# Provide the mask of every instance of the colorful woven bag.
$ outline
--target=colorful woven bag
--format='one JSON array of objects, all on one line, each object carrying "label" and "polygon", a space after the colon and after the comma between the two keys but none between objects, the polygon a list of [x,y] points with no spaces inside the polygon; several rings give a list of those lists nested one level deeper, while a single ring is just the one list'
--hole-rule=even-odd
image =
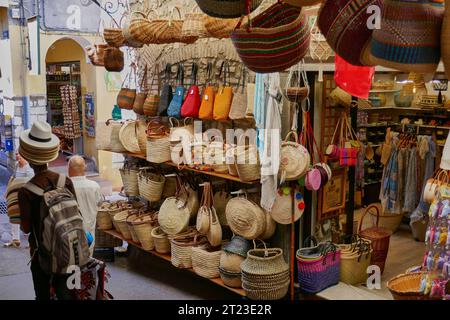
[{"label": "colorful woven bag", "polygon": [[198,65],[195,63],[192,64],[191,79],[191,85],[188,91],[185,99],[181,108],[181,116],[185,118],[186,117],[190,117],[197,118],[199,114],[199,109],[201,102],[200,94],[199,92],[199,88],[197,85],[197,81]]},{"label": "colorful woven bag", "polygon": [[239,56],[245,65],[251,70],[255,72],[262,73],[281,72],[301,61],[309,49],[310,37],[310,30],[308,21],[302,9],[285,4],[281,2],[277,2],[243,26],[241,26],[244,17],[243,16],[231,35],[231,38]]},{"label": "colorful woven bag", "polygon": [[419,1],[401,0],[385,0],[383,4],[381,22],[381,29],[374,29],[371,46],[371,62],[382,66],[399,70],[404,72],[431,73],[435,71],[440,60],[441,27],[443,22],[444,10],[444,6],[442,0],[423,0]]},{"label": "colorful woven bag", "polygon": [[132,68],[125,78],[122,84],[122,87],[118,94],[117,99],[117,105],[122,109],[132,110],[133,108],[134,102],[136,95],[136,89],[131,89],[131,74],[134,73],[135,79],[136,80],[135,68],[133,66]]},{"label": "colorful woven bag", "polygon": [[213,70],[212,72],[213,65],[210,61],[207,65],[206,75],[207,73],[207,83],[202,95],[202,99],[201,104],[199,110],[199,118],[203,120],[213,120],[213,111],[215,96],[216,91],[214,85],[211,84]]},{"label": "colorful woven bag", "polygon": [[229,66],[228,61],[224,61],[222,64],[220,73],[223,74],[223,82],[216,93],[214,102],[213,115],[214,120],[220,121],[224,120],[228,120],[228,118],[232,102],[233,96],[233,90],[230,85],[229,78]]},{"label": "colorful woven bag", "polygon": [[181,107],[183,102],[184,96],[184,92],[185,90],[183,85],[184,79],[184,69],[182,64],[179,64],[177,74],[177,80],[178,84],[175,90],[175,93],[168,107],[167,111],[167,115],[170,117],[180,118],[181,116]]},{"label": "colorful woven bag", "polygon": [[366,10],[371,6],[382,6],[381,0],[324,0],[319,13],[317,23],[321,32],[325,37],[328,43],[332,49],[348,62],[354,65],[369,65],[370,45],[373,29],[368,27],[368,22],[372,14]]},{"label": "colorful woven bag", "polygon": [[262,0],[200,0],[196,0],[197,4],[203,12],[212,17],[223,18],[236,18],[240,17],[244,14],[254,11],[262,2]]}]

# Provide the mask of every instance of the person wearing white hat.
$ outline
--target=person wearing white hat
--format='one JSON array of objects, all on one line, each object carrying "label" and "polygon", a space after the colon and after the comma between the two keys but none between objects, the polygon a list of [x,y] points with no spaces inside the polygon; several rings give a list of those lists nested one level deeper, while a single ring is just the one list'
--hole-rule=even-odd
[{"label": "person wearing white hat", "polygon": [[[31,192],[27,189],[23,188],[18,191],[18,198],[21,217],[21,228],[24,233],[30,233],[29,240],[30,244],[31,264],[31,269],[35,293],[37,300],[49,300],[51,297],[51,288],[54,288],[56,295],[59,300],[65,300],[73,299],[66,284],[67,276],[55,275],[50,275],[44,272],[38,259],[43,256],[37,254],[39,249],[36,239],[38,240],[40,231],[39,226],[42,220],[40,216],[40,208],[42,197]],[[59,174],[48,170],[48,163],[56,159],[59,154],[59,139],[52,133],[51,126],[45,122],[38,121],[33,124],[31,129],[23,131],[20,136],[19,154],[28,161],[35,175],[29,182],[44,190],[48,190],[55,189],[58,183]],[[70,179],[66,178],[65,183],[65,187],[75,195],[75,191],[72,183]]]}]

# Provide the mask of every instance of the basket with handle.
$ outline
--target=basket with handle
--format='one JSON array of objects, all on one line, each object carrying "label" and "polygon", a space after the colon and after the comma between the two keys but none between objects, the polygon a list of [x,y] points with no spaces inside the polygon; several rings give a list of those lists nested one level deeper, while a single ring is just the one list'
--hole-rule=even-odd
[{"label": "basket with handle", "polygon": [[100,206],[97,211],[97,217],[96,219],[97,229],[104,230],[109,230],[113,228],[112,220],[110,215],[109,212],[111,207],[111,203],[109,202],[103,202]]},{"label": "basket with handle", "polygon": [[195,273],[203,277],[208,278],[216,278],[220,276],[219,271],[220,259],[222,251],[220,248],[215,248],[208,244],[200,246],[194,246],[192,249],[192,266]]},{"label": "basket with handle", "polygon": [[153,70],[153,74],[150,86],[150,89],[144,102],[143,109],[143,113],[148,116],[157,116],[160,100],[160,90],[161,92],[160,83],[160,78],[159,67],[156,63]]},{"label": "basket with handle", "polygon": [[116,225],[119,232],[121,233],[125,240],[132,240],[132,236],[127,224],[126,220],[130,214],[130,211],[131,210],[127,209],[118,213],[114,216],[115,225]]},{"label": "basket with handle", "polygon": [[122,207],[117,203],[111,203],[111,204],[108,209],[108,212],[110,216],[111,221],[115,230],[120,232],[120,230],[118,225],[114,219],[115,215],[123,211]]},{"label": "basket with handle", "polygon": [[132,120],[127,120],[121,127],[119,133],[119,139],[121,143],[126,150],[127,151],[131,153],[140,153],[141,150],[139,146],[138,139],[138,133],[136,125],[136,121]]},{"label": "basket with handle", "polygon": [[[156,19],[151,21],[151,27],[154,34],[154,43],[159,44],[164,44],[178,42],[187,43],[185,44],[193,43],[199,38],[195,36],[182,36],[182,28],[184,21],[181,17],[181,12],[179,7],[175,6],[171,8],[169,16],[170,16],[169,20],[163,19]],[[174,19],[175,15],[175,11],[177,11],[180,19]]]},{"label": "basket with handle", "polygon": [[206,238],[198,234],[195,230],[191,230],[190,232],[185,234],[176,236],[170,240],[171,244],[171,262],[175,267],[183,269],[192,267],[192,248],[197,245],[201,245],[207,242]]},{"label": "basket with handle", "polygon": [[166,162],[171,160],[170,146],[169,133],[169,129],[164,125],[156,120],[148,122],[147,133],[147,161],[155,163],[161,163]]},{"label": "basket with handle", "polygon": [[[250,181],[259,180],[261,176],[261,171],[259,159],[259,154],[256,145],[238,145],[235,150],[235,164],[239,177],[243,181]],[[240,141],[245,136],[241,135]]]},{"label": "basket with handle", "polygon": [[119,169],[121,176],[125,193],[128,196],[138,196],[139,194],[138,177],[138,170],[129,166],[130,165],[124,165],[124,168]]},{"label": "basket with handle", "polygon": [[155,212],[151,212],[147,213],[142,210],[140,210],[137,216],[132,223],[133,227],[138,239],[142,246],[144,250],[150,251],[154,249],[155,245],[154,240],[152,234],[153,229],[157,226],[157,215]]},{"label": "basket with handle", "polygon": [[340,280],[345,283],[352,285],[360,284],[366,281],[368,276],[367,273],[367,269],[371,262],[372,250],[370,241],[359,237],[349,245],[339,245],[341,252],[341,259]]},{"label": "basket with handle", "polygon": [[220,277],[225,285],[229,287],[236,288],[242,288],[241,272],[231,272],[227,270],[220,267],[219,268]]},{"label": "basket with handle", "polygon": [[159,226],[152,229],[151,234],[154,244],[156,252],[161,253],[170,253],[171,251],[171,246],[170,241],[167,234],[166,234]]},{"label": "basket with handle", "polygon": [[161,200],[162,194],[164,188],[165,180],[164,176],[155,172],[155,170],[151,167],[143,167],[139,169],[138,180],[139,192],[140,196],[144,197],[146,200],[155,202]]},{"label": "basket with handle", "polygon": [[126,221],[127,226],[131,235],[131,237],[134,242],[139,244],[140,242],[137,234],[134,228],[133,223],[136,219],[138,216],[138,210],[131,210],[129,213],[129,214],[125,221]]},{"label": "basket with handle", "polygon": [[[373,251],[371,259],[371,263],[379,266],[382,274],[383,273],[388,252],[390,239],[392,232],[385,228],[379,227],[379,223],[380,211],[377,206],[369,206],[363,214],[359,223],[358,233],[360,237],[370,240]],[[372,227],[368,228],[362,230],[363,223],[364,217],[373,209],[376,213],[376,223]]]}]

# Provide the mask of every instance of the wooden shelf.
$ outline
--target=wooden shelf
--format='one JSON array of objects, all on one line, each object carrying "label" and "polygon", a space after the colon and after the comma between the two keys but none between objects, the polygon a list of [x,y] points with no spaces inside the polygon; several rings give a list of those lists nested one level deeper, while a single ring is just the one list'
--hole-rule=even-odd
[{"label": "wooden shelf", "polygon": [[[142,246],[140,244],[133,241],[124,239],[122,235],[118,232],[114,230],[101,230],[104,232],[112,236],[127,242],[127,243],[139,248],[153,255],[160,257],[160,258],[165,260],[171,262],[171,255],[169,254],[162,254],[155,251],[154,250],[150,251],[144,250]],[[243,289],[233,288],[226,286],[221,279],[222,278],[218,278],[210,279],[204,278],[233,292],[239,295],[244,296],[245,296],[245,293]],[[194,273],[195,273],[193,269],[191,268],[189,269],[184,269]]]},{"label": "wooden shelf", "polygon": [[[252,184],[259,183],[259,180],[253,181],[242,181],[239,177],[233,176],[229,174],[217,173],[213,171],[207,171],[199,170],[184,166],[180,168],[178,166],[178,165],[170,161],[168,162],[161,163],[170,166],[177,168],[181,170],[194,172],[198,173],[212,176],[245,184]],[[123,152],[122,154],[137,158],[142,159],[147,161],[146,156],[143,154],[136,154]]]}]

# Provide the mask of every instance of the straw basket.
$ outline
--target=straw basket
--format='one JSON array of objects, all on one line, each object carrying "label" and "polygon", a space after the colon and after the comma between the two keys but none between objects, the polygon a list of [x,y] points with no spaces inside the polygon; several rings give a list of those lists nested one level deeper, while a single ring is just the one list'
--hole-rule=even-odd
[{"label": "straw basket", "polygon": [[260,168],[259,157],[258,152],[255,146],[240,146],[236,148],[236,152],[235,161],[236,167],[239,177],[243,181],[254,181],[260,179]]},{"label": "straw basket", "polygon": [[394,300],[429,300],[430,298],[420,292],[421,281],[422,277],[425,273],[421,272],[401,274],[393,278],[387,282],[387,287],[393,296]]},{"label": "straw basket", "polygon": [[235,272],[231,272],[222,268],[219,268],[220,277],[225,285],[229,287],[236,288],[241,288],[242,286],[241,274],[240,272],[236,273]]},{"label": "straw basket", "polygon": [[144,154],[144,156],[147,152],[147,145],[146,128],[147,128],[145,120],[137,120],[136,123],[136,131],[137,139],[140,151],[139,153]]},{"label": "straw basket", "polygon": [[204,26],[208,33],[209,37],[217,38],[220,39],[225,38],[229,38],[232,32],[238,23],[240,19],[221,19],[208,16],[204,16]]},{"label": "straw basket", "polygon": [[151,235],[154,242],[155,250],[159,253],[167,253],[171,252],[171,245],[167,235],[160,227],[157,227],[153,229],[152,228]]},{"label": "straw basket", "polygon": [[[361,218],[359,225],[358,234],[363,238],[370,240],[373,251],[371,259],[371,263],[379,266],[382,274],[383,273],[388,252],[390,239],[392,232],[388,229],[383,228],[379,226],[379,210],[377,206],[369,206]],[[375,225],[369,228],[362,230],[362,226],[364,218],[369,211],[370,213],[372,209],[374,211],[377,217]]]},{"label": "straw basket", "polygon": [[126,240],[131,240],[132,236],[128,227],[126,220],[129,215],[129,210],[125,210],[118,213],[114,216],[115,225],[116,225],[118,230]]},{"label": "straw basket", "polygon": [[137,133],[136,121],[128,121],[124,123],[120,129],[119,134],[119,139],[121,143],[126,150],[127,151],[131,153],[140,153],[141,151],[138,141]]},{"label": "straw basket", "polygon": [[123,169],[119,169],[121,176],[126,196],[139,196],[138,175],[138,170],[125,168]]},{"label": "straw basket", "polygon": [[204,246],[192,247],[192,266],[195,273],[205,278],[216,278],[220,276],[219,271],[220,259],[222,251],[219,249],[212,248],[210,245],[202,245]]},{"label": "straw basket", "polygon": [[105,28],[103,32],[103,36],[106,43],[111,46],[113,47],[117,47],[118,48],[125,45],[125,39],[123,33],[121,29],[111,28]]},{"label": "straw basket", "polygon": [[112,204],[112,205],[108,210],[109,215],[113,225],[114,229],[120,232],[118,225],[114,219],[115,215],[124,210],[119,206],[116,204]]},{"label": "straw basket", "polygon": [[[381,227],[389,230],[393,233],[395,233],[400,225],[402,220],[403,216],[402,214],[398,214],[380,213],[379,218],[379,227]],[[368,213],[374,218],[376,218],[376,213],[372,212]]]},{"label": "straw basket", "polygon": [[[288,133],[288,134],[282,144],[281,149],[280,161],[281,161],[280,171],[282,180],[296,180],[304,175],[309,167],[311,161],[311,157],[307,149],[302,145],[299,142],[298,136],[296,132],[292,131]],[[294,141],[288,141],[292,135],[294,137]]]},{"label": "straw basket", "polygon": [[259,206],[243,197],[237,197],[232,199],[227,203],[226,210],[226,218],[232,231],[237,235],[239,235],[247,239],[252,240],[257,238],[265,231],[266,225],[266,219],[265,212]]},{"label": "straw basket", "polygon": [[161,136],[163,137],[147,138],[147,161],[155,163],[161,163],[166,162],[171,160],[170,145],[170,141],[168,136]]},{"label": "straw basket", "polygon": [[[185,19],[182,27],[181,36],[184,38],[194,37],[199,38],[204,38],[208,36],[208,32],[205,28],[203,21],[204,14],[200,12],[194,12],[196,11],[200,11],[195,9],[191,12],[185,14]],[[193,7],[196,8],[197,6]]]},{"label": "straw basket", "polygon": [[137,213],[137,211],[133,210],[132,213],[126,219],[127,226],[131,235],[132,239],[135,243],[140,243],[139,239],[133,225],[133,223],[138,216]]},{"label": "straw basket", "polygon": [[111,129],[110,122],[109,120],[107,121],[97,121],[96,124],[96,135],[95,139],[96,143],[96,148],[99,150],[111,150]]},{"label": "straw basket", "polygon": [[160,226],[164,232],[170,235],[175,235],[185,231],[188,227],[191,212],[187,206],[188,205],[183,206],[181,201],[175,197],[168,197],[163,203],[160,208],[158,218]]},{"label": "straw basket", "polygon": [[340,280],[345,283],[352,285],[360,284],[366,281],[368,276],[367,273],[367,269],[371,262],[371,258],[373,250],[370,246],[370,242],[366,240],[367,242],[360,246],[357,246],[353,244],[349,246],[343,245],[339,245],[341,252],[341,259]]},{"label": "straw basket", "polygon": [[165,181],[165,177],[162,175],[146,171],[151,167],[140,168],[138,178],[139,194],[147,200],[154,202],[161,200],[162,194],[164,187]]},{"label": "straw basket", "polygon": [[219,264],[221,268],[230,272],[236,273],[240,273],[241,271],[241,265],[245,258],[237,254],[231,253],[224,251],[221,255],[220,260],[220,264]]},{"label": "straw basket", "polygon": [[97,228],[101,230],[109,230],[113,228],[113,226],[110,214],[109,215],[110,207],[108,203],[104,207],[103,205],[98,209],[97,214],[96,222],[97,224]]},{"label": "straw basket", "polygon": [[118,121],[110,121],[111,130],[110,133],[111,133],[110,138],[111,151],[114,152],[118,153],[122,153],[127,151],[123,145],[122,144],[119,137],[120,130],[122,126],[122,122]]},{"label": "straw basket", "polygon": [[201,245],[206,243],[207,239],[203,237],[197,239],[195,232],[190,232],[192,233],[186,235],[178,236],[170,240],[171,244],[171,262],[175,267],[180,268],[192,268],[192,248],[197,245]]},{"label": "straw basket", "polygon": [[133,226],[140,243],[142,244],[143,249],[149,251],[154,249],[155,247],[153,236],[152,237],[153,230],[157,224],[157,216],[154,214],[146,214],[142,215],[140,214],[133,222]]}]

